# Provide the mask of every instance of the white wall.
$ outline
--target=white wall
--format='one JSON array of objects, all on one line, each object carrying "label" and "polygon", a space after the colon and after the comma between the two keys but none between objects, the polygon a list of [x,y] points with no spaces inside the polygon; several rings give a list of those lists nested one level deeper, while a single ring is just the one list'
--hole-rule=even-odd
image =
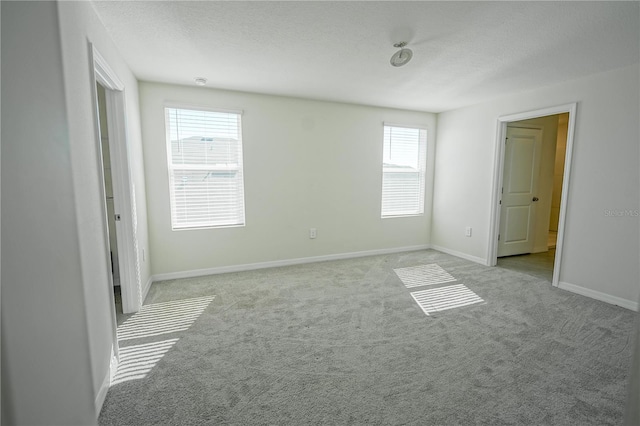
[{"label": "white wall", "polygon": [[[146,225],[146,202],[140,125],[137,81],[120,55],[93,9],[91,2],[58,2],[65,83],[74,188],[81,252],[82,268],[94,383],[94,395],[106,391],[113,335],[112,305],[109,293],[113,290],[109,284],[110,266],[106,249],[101,173],[99,159],[100,146],[96,139],[98,124],[96,120],[94,98],[95,87],[91,79],[89,49],[89,41],[98,50],[125,86],[127,140],[133,188],[137,228],[134,235],[138,251],[138,265],[141,285],[145,284],[150,275],[150,264],[144,261],[141,253],[143,249],[148,251],[148,241]],[[123,214],[123,220],[129,219]]]},{"label": "white wall", "polygon": [[[578,102],[577,119],[569,194],[565,240],[560,281],[577,286],[576,290],[598,297],[629,302],[627,306],[636,305],[639,297],[639,218],[631,216],[611,217],[606,211],[639,210],[639,68],[635,65],[589,77],[506,97],[487,103],[443,113],[438,116],[438,135],[434,184],[434,204],[432,230],[432,243],[447,249],[486,260],[488,256],[490,217],[497,121],[500,116],[574,102]],[[474,237],[464,238],[464,226],[474,225]]]},{"label": "white wall", "polygon": [[[426,245],[429,241],[431,175],[427,179],[426,214],[420,217],[380,219],[382,143],[383,122],[425,126],[428,131],[428,168],[431,173],[435,135],[435,115],[425,113],[225,91],[204,88],[167,85],[142,82],[140,86],[147,194],[153,275],[290,259]],[[243,110],[243,129],[246,213],[246,227],[180,231],[171,231],[163,106],[169,101],[190,105]],[[317,239],[309,240],[308,233],[311,227],[317,228]]]},{"label": "white wall", "polygon": [[[114,331],[109,282],[108,256],[106,252],[103,205],[95,114],[88,43],[92,41],[126,86],[127,129],[132,176],[135,188],[138,226],[136,235],[139,249],[149,251],[146,224],[146,203],[140,131],[137,82],[121,58],[88,2],[2,2],[2,194],[2,290],[3,402],[8,401],[8,422],[23,424],[94,424],[108,384],[110,360]],[[142,283],[150,277],[150,264],[141,261],[139,266]]]},{"label": "white wall", "polygon": [[2,2],[2,159],[2,380],[3,418],[10,424],[74,424],[83,425],[95,423],[91,364],[86,317],[77,214],[72,171],[73,166],[66,107],[56,3]]}]

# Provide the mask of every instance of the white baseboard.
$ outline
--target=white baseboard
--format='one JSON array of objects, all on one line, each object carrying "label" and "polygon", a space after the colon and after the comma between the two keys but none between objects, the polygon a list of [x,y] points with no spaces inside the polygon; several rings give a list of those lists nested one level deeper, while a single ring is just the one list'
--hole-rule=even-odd
[{"label": "white baseboard", "polygon": [[176,279],[188,278],[202,276],[234,272],[239,272],[252,270],[295,265],[327,261],[339,260],[378,255],[424,250],[431,248],[429,245],[416,245],[396,248],[382,249],[317,256],[281,260],[246,264],[235,265],[169,273],[157,274],[151,277],[153,282]]},{"label": "white baseboard", "polygon": [[431,245],[431,248],[438,251],[458,257],[464,259],[477,263],[487,266],[490,266],[486,259],[470,255],[454,250],[439,246],[435,245]]},{"label": "white baseboard", "polygon": [[112,379],[115,375],[117,369],[118,363],[117,357],[116,357],[114,352],[114,348],[112,346],[111,351],[111,359],[109,369],[102,382],[98,391],[95,401],[96,419],[99,415],[102,407],[106,398],[107,393],[111,384]]},{"label": "white baseboard", "polygon": [[639,310],[639,304],[636,302],[621,298],[597,291],[569,283],[560,281],[558,284],[558,288],[588,297],[622,307],[630,310],[637,311]]}]

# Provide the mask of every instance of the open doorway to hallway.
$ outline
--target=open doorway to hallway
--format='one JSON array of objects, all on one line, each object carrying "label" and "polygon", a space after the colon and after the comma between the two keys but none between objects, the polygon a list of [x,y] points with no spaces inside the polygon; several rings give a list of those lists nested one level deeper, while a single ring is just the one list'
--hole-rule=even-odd
[{"label": "open doorway to hallway", "polygon": [[119,261],[117,236],[116,229],[116,215],[112,175],[111,158],[109,139],[109,134],[108,117],[105,88],[100,83],[96,83],[96,88],[99,126],[100,130],[100,143],[102,158],[103,179],[107,221],[110,260],[114,297],[116,313],[122,314],[122,298]]},{"label": "open doorway to hallway", "polygon": [[[137,238],[134,189],[130,175],[127,142],[124,85],[96,49],[90,44],[94,74],[95,95],[94,102],[96,126],[96,141],[99,151],[98,166],[105,178],[102,192],[104,215],[103,227],[107,249],[105,260],[111,272],[110,281],[120,285],[121,291],[113,296],[118,298],[118,303],[124,313],[132,313],[140,310],[142,295]],[[113,315],[113,323],[116,324],[115,309]],[[108,206],[113,202],[113,212]],[[114,343],[116,339],[114,330]],[[144,249],[142,255],[144,259]]]},{"label": "open doorway to hallway", "polygon": [[560,113],[529,119],[507,122],[504,155],[499,232],[498,236],[497,265],[508,269],[517,270],[552,282],[556,253],[562,196],[569,121],[569,113]]}]

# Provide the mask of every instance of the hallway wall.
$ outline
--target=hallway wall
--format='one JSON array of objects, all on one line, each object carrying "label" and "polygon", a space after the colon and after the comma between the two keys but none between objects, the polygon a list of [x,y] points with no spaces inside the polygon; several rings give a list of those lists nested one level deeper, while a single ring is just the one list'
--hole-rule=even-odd
[{"label": "hallway wall", "polygon": [[[125,84],[128,148],[135,196],[138,252],[148,251],[146,224],[146,203],[140,132],[137,82],[97,17],[90,2],[1,2],[2,60],[2,268],[2,418],[9,424],[50,425],[94,425],[108,386],[115,325],[112,316],[109,280],[109,268],[102,205],[99,157],[91,64],[89,56],[89,42],[93,43]],[[141,255],[138,270],[141,280],[149,280],[150,266]]]},{"label": "hallway wall", "polygon": [[565,161],[568,130],[568,114],[560,114],[558,121],[558,127],[555,160],[553,182],[553,186],[551,206],[550,223],[549,230],[557,232],[560,210]]},{"label": "hallway wall", "polygon": [[2,213],[2,308],[2,388],[3,416],[9,424],[40,425],[60,424],[71,425],[95,425],[94,393],[81,261],[81,252],[72,171],[73,167],[64,86],[64,79],[56,2],[1,2],[2,75]]}]

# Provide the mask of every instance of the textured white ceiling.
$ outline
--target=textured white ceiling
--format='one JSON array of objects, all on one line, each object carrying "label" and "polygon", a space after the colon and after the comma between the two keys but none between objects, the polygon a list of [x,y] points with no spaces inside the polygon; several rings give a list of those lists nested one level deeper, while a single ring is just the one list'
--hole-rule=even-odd
[{"label": "textured white ceiling", "polygon": [[[424,2],[420,1],[352,2],[270,2],[95,1],[95,9],[135,74],[141,80],[193,85],[195,77],[206,77],[210,87],[381,106],[438,112],[480,102],[506,94],[530,89],[637,63],[640,55],[640,2]],[[392,44],[406,40],[414,53],[412,61],[402,68],[391,67],[388,60],[397,49]]]}]

